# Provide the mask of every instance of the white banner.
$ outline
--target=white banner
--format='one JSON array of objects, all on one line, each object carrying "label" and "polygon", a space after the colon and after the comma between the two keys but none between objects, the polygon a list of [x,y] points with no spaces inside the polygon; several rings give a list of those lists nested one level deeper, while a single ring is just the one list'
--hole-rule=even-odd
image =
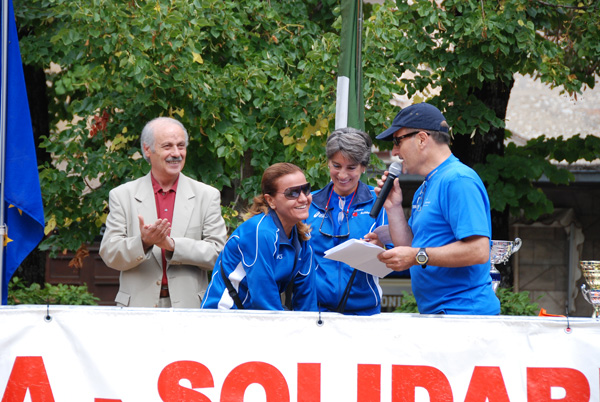
[{"label": "white banner", "polygon": [[3,402],[160,402],[242,402],[321,402],[382,402],[435,401],[500,402],[600,401],[600,320],[591,318],[427,316],[387,313],[371,317],[349,317],[331,313],[251,312],[51,306],[48,313],[45,306],[0,307],[0,390]]}]

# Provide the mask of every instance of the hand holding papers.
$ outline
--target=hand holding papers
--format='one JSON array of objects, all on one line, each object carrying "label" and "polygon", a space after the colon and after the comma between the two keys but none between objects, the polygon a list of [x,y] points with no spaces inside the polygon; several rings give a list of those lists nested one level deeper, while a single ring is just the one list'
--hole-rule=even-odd
[{"label": "hand holding papers", "polygon": [[324,257],[330,259],[343,262],[352,267],[381,278],[384,277],[393,271],[384,264],[378,260],[377,255],[386,250],[381,247],[363,240],[354,239],[350,239],[345,242],[324,252]]},{"label": "hand holding papers", "polygon": [[373,230],[373,233],[377,234],[379,241],[383,244],[393,244],[389,230],[389,226],[387,225],[382,225]]}]

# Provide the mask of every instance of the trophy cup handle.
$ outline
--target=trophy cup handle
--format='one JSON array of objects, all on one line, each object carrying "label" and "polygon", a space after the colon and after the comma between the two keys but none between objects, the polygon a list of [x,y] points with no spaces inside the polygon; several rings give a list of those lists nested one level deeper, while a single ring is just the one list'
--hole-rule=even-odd
[{"label": "trophy cup handle", "polygon": [[514,241],[514,246],[512,252],[512,253],[516,253],[521,247],[522,243],[521,239],[517,237]]}]

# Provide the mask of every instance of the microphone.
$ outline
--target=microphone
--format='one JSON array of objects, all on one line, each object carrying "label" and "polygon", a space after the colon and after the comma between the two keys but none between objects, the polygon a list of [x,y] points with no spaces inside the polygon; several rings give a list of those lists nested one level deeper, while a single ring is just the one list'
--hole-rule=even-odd
[{"label": "microphone", "polygon": [[402,173],[402,163],[395,162],[390,165],[388,170],[388,174],[385,182],[384,183],[370,212],[370,217],[375,218],[379,215],[380,211],[392,188],[394,180],[396,179],[398,175]]}]

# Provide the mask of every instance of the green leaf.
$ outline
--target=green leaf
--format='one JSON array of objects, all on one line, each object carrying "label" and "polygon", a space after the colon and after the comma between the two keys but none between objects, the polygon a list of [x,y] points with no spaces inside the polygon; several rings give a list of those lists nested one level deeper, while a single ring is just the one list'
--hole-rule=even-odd
[{"label": "green leaf", "polygon": [[[341,24],[339,4],[333,0],[275,1],[249,0],[245,2],[206,0],[173,0],[166,2],[101,1],[92,3],[69,0],[15,0],[15,16],[24,35],[20,41],[23,63],[47,71],[50,133],[40,145],[56,159],[39,170],[46,213],[56,217],[59,235],[49,236],[41,246],[53,252],[76,248],[98,236],[97,215],[105,209],[109,189],[148,172],[149,166],[139,155],[138,137],[145,123],[156,116],[171,115],[181,120],[191,134],[184,173],[233,194],[241,211],[258,191],[262,171],[273,162],[286,160],[303,167],[315,189],[329,182],[324,153],[326,136],[334,127],[337,72]],[[581,132],[581,138],[551,141],[543,137],[522,147],[504,146],[504,111],[501,106],[516,74],[530,74],[574,94],[585,85],[593,86],[600,67],[599,12],[567,12],[559,7],[541,7],[538,2],[506,1],[447,0],[443,3],[422,1],[366,5],[363,23],[363,76],[366,132],[374,136],[390,125],[399,108],[389,103],[393,93],[408,98],[408,102],[428,101],[442,108],[456,138],[467,138],[489,144],[496,158],[484,151],[476,162],[481,167],[493,208],[501,210],[510,205],[513,213],[537,216],[552,207],[535,193],[533,183],[543,175],[556,184],[572,180],[565,170],[551,170],[551,159],[569,162],[598,159],[598,139]],[[327,120],[324,131],[303,139],[302,134],[312,121]],[[105,128],[94,131],[91,124],[106,111],[108,117]],[[110,147],[123,135],[132,136],[125,147]],[[293,142],[284,146],[281,130],[288,130]],[[58,123],[75,122],[63,130],[55,129]],[[296,146],[300,139],[306,143],[301,153]],[[374,141],[383,150],[391,145]]]}]

